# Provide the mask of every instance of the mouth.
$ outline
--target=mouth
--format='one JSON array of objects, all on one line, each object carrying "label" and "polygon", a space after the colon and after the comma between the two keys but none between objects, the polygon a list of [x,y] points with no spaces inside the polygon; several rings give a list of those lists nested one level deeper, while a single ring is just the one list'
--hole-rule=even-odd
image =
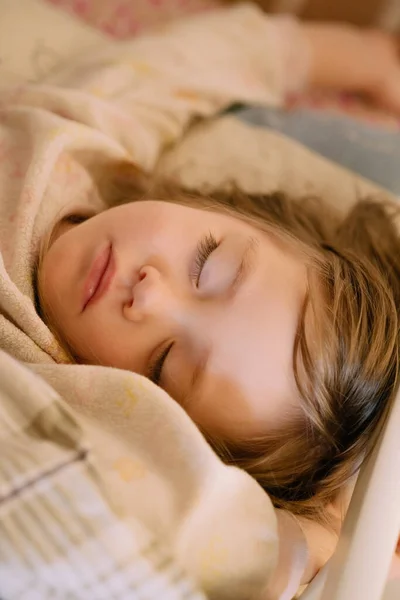
[{"label": "mouth", "polygon": [[108,290],[115,273],[115,262],[112,249],[112,245],[110,242],[105,249],[104,247],[96,256],[91,266],[87,277],[85,281],[82,306],[82,312],[91,305],[100,300]]}]

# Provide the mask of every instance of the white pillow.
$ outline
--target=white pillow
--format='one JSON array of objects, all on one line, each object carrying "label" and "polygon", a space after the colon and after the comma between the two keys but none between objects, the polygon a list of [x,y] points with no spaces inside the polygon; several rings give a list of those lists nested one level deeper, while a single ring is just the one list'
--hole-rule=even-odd
[{"label": "white pillow", "polygon": [[26,80],[39,80],[60,64],[78,52],[83,52],[95,45],[112,43],[105,35],[41,0],[0,0],[0,83],[16,83]]}]

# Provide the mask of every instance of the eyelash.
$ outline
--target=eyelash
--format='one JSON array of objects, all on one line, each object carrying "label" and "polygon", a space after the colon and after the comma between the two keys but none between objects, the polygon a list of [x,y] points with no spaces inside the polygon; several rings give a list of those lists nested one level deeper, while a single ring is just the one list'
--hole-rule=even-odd
[{"label": "eyelash", "polygon": [[197,247],[197,252],[193,267],[191,273],[191,277],[197,288],[199,282],[200,276],[206,262],[210,255],[218,248],[219,244],[213,234],[209,233],[201,239]]},{"label": "eyelash", "polygon": [[78,225],[86,221],[91,217],[90,215],[78,214],[70,214],[72,215],[68,215],[63,218],[63,221],[73,224]]},{"label": "eyelash", "polygon": [[172,341],[169,345],[161,350],[152,362],[152,363],[149,367],[149,372],[148,377],[151,381],[157,385],[159,385],[161,377],[163,366],[166,359],[174,343]]},{"label": "eyelash", "polygon": [[[200,276],[206,262],[210,255],[218,248],[219,244],[215,237],[210,233],[201,239],[197,247],[197,251],[194,265],[190,274],[191,279],[196,283],[196,288],[198,285]],[[168,355],[174,343],[172,342],[158,354],[149,367],[149,372],[148,376],[151,381],[157,385],[159,385],[162,373],[163,366]]]}]

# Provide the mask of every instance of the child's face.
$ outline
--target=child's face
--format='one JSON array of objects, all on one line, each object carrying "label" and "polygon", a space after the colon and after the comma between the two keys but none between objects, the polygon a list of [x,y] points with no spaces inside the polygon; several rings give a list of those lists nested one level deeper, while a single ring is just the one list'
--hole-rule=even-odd
[{"label": "child's face", "polygon": [[[82,362],[119,367],[152,377],[175,399],[181,404],[193,419],[211,433],[229,438],[255,435],[279,426],[292,415],[298,401],[293,372],[293,346],[307,284],[306,268],[301,260],[280,247],[277,242],[254,227],[230,216],[157,201],[144,201],[124,205],[104,212],[79,225],[71,225],[59,231],[45,256],[39,278],[39,287],[44,309]],[[87,302],[105,268],[96,294]]]}]

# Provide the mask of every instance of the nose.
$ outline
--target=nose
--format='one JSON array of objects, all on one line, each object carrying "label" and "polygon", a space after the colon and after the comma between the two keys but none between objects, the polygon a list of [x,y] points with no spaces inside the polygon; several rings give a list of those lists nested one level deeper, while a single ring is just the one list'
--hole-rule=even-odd
[{"label": "nose", "polygon": [[140,268],[137,280],[132,287],[132,292],[130,300],[124,305],[123,310],[125,318],[130,321],[136,322],[140,322],[147,318],[158,316],[158,317],[165,316],[171,311],[174,299],[170,287],[165,278],[158,269],[150,265],[146,265]]}]

